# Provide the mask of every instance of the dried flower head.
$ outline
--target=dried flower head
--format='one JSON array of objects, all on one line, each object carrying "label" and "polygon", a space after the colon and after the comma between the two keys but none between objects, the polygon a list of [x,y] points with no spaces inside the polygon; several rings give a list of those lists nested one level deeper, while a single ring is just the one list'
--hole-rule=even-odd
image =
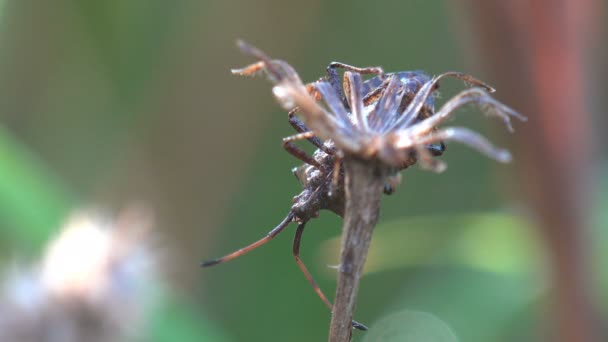
[{"label": "dried flower head", "polygon": [[[274,84],[273,93],[281,105],[288,111],[288,120],[298,134],[283,139],[283,147],[291,154],[305,163],[292,171],[303,186],[302,192],[293,198],[293,205],[285,218],[264,237],[253,243],[220,258],[203,262],[201,266],[206,267],[230,261],[268,242],[281,232],[292,222],[298,223],[293,244],[293,253],[297,263],[317,294],[332,312],[334,307],[323,293],[300,258],[300,248],[303,231],[307,222],[318,215],[319,210],[330,210],[343,217],[345,213],[345,191],[343,157],[349,155],[380,161],[389,172],[384,180],[384,192],[390,194],[400,182],[400,171],[419,161],[424,167],[441,172],[446,165],[431,157],[441,155],[445,149],[444,140],[453,140],[462,142],[501,162],[510,161],[510,155],[507,151],[496,148],[482,136],[465,128],[448,128],[440,130],[436,127],[444,122],[458,108],[469,103],[480,105],[487,113],[500,117],[511,131],[510,116],[525,120],[522,116],[495,100],[488,94],[495,90],[471,76],[451,71],[432,78],[420,71],[407,71],[387,74],[379,67],[360,68],[337,62],[331,62],[327,69],[327,76],[315,82],[305,85],[292,67],[284,61],[271,59],[259,50],[243,42],[238,42],[242,51],[260,60],[244,68],[232,70],[233,74],[249,76],[263,71]],[[434,106],[434,96],[440,80],[447,77],[454,77],[474,86],[451,99],[436,113]],[[307,140],[317,148],[312,157],[292,143],[299,140]],[[365,326],[352,320],[352,326],[365,331]],[[341,84],[337,68],[346,69]],[[373,75],[368,80],[362,80],[365,74]],[[299,112],[304,122],[295,116]]]},{"label": "dried flower head", "polygon": [[[486,114],[499,117],[509,130],[513,130],[510,120],[512,116],[525,122],[526,118],[490,96],[494,89],[471,76],[456,72],[447,72],[430,79],[421,72],[385,74],[380,67],[359,68],[335,62],[328,67],[328,77],[305,85],[292,67],[284,61],[271,59],[258,49],[239,40],[239,46],[242,51],[261,60],[242,69],[233,70],[233,73],[249,75],[257,71],[265,71],[269,79],[274,83],[273,94],[286,111],[298,108],[305,123],[316,137],[325,140],[330,139],[342,153],[356,155],[366,159],[375,158],[395,168],[411,163],[412,153],[416,155],[422,166],[439,172],[445,169],[445,164],[430,157],[428,146],[450,140],[465,144],[500,162],[509,162],[511,157],[508,151],[494,147],[486,138],[468,128],[452,127],[438,130],[438,126],[443,123],[461,107],[467,104],[479,105]],[[439,111],[435,112],[433,94],[440,80],[447,77],[459,78],[474,87],[463,91],[446,102]],[[340,87],[335,68],[344,68],[343,87]],[[378,76],[366,81],[362,80],[362,74],[374,74]],[[414,85],[417,89],[412,98],[408,98]],[[318,100],[323,100],[324,106]]]}]

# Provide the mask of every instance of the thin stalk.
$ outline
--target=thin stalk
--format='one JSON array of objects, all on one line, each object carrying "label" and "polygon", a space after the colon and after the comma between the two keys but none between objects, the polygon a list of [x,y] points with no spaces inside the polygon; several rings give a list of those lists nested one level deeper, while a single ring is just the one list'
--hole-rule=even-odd
[{"label": "thin stalk", "polygon": [[334,308],[330,327],[329,342],[350,342],[352,331],[352,321],[360,279],[370,244],[373,230],[378,220],[380,202],[385,176],[387,172],[386,167],[376,161],[364,160],[351,156],[346,156],[343,163],[345,170],[345,182],[346,204],[341,249],[341,259]]}]

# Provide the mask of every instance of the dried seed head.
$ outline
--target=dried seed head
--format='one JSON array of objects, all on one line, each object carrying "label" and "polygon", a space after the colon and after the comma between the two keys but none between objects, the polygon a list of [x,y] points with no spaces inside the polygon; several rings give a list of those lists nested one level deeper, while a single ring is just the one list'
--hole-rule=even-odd
[{"label": "dried seed head", "polygon": [[[447,165],[432,157],[442,154],[445,149],[444,140],[460,141],[501,162],[510,161],[510,155],[507,151],[493,147],[483,136],[464,128],[437,128],[457,109],[466,104],[478,104],[487,114],[500,117],[511,131],[510,117],[525,118],[492,98],[489,94],[495,90],[471,76],[455,72],[448,72],[432,78],[419,71],[408,71],[385,74],[380,67],[359,68],[336,62],[328,64],[327,77],[305,85],[293,68],[284,61],[271,59],[260,50],[239,40],[238,45],[244,53],[255,56],[259,61],[243,68],[231,70],[234,74],[248,76],[264,72],[274,85],[272,91],[279,104],[288,112],[288,120],[298,134],[283,139],[283,146],[287,152],[304,162],[304,166],[292,170],[304,189],[294,199],[291,209],[285,218],[262,238],[223,257],[203,262],[200,266],[207,267],[233,260],[267,243],[286,228],[290,222],[297,222],[298,226],[294,240],[293,251],[297,263],[317,294],[332,312],[338,313],[332,320],[345,327],[346,335],[337,340],[347,340],[351,329],[344,323],[352,319],[352,311],[343,309],[354,301],[356,273],[345,269],[362,269],[366,248],[360,241],[368,243],[378,212],[379,189],[384,181],[384,192],[390,195],[401,180],[399,171],[418,162],[425,167],[441,173]],[[300,243],[305,224],[321,210],[330,210],[346,219],[344,250],[350,256],[359,255],[357,262],[352,258],[341,266],[342,275],[348,274],[351,281],[342,281],[338,287],[337,303],[335,308],[315,282],[300,258]],[[460,93],[448,101],[435,113],[435,94],[439,81],[447,77],[457,78],[474,87]],[[305,138],[317,148],[312,157],[292,143]],[[365,206],[365,219],[359,220],[362,224],[352,224],[352,219]],[[366,330],[366,326],[351,320],[352,328]],[[346,69],[341,83],[336,68]],[[376,75],[366,80],[362,79],[365,74]],[[340,314],[347,319],[335,320]],[[359,180],[348,182],[349,177]],[[356,195],[356,188],[363,189]],[[350,208],[346,206],[348,196]],[[354,252],[362,248],[363,253]],[[297,116],[299,112],[303,122]]]},{"label": "dried seed head", "polygon": [[[346,154],[355,155],[368,159],[375,158],[393,167],[399,168],[410,161],[412,154],[416,154],[422,166],[439,172],[445,169],[445,163],[432,159],[428,149],[429,145],[451,140],[465,144],[500,162],[507,162],[511,159],[508,151],[494,147],[489,141],[477,133],[464,128],[453,128],[439,129],[440,125],[453,115],[460,107],[469,104],[477,105],[485,114],[500,117],[509,131],[513,130],[510,120],[513,116],[524,122],[526,118],[493,98],[489,94],[495,92],[493,88],[469,75],[457,72],[448,72],[431,78],[420,72],[403,72],[384,74],[381,68],[357,68],[334,62],[328,67],[329,77],[304,85],[293,68],[283,61],[271,59],[259,50],[241,41],[238,46],[247,54],[252,55],[261,61],[233,72],[245,76],[263,70],[274,84],[273,93],[284,109],[291,110],[297,107],[305,123],[319,138],[333,141],[337,149]],[[447,77],[457,78],[472,86],[448,100],[438,111],[434,112],[434,94],[440,80]],[[330,68],[343,67],[347,69],[344,74],[342,88],[331,76]],[[376,73],[376,77],[364,81],[362,77],[366,73]],[[316,101],[319,94],[323,102]],[[315,96],[311,95],[311,88],[315,91]]]}]

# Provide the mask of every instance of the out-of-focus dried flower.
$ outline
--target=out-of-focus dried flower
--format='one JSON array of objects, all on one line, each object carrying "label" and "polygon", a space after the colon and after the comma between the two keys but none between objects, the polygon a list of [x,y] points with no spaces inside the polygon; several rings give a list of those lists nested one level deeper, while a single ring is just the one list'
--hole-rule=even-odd
[{"label": "out-of-focus dried flower", "polygon": [[0,341],[46,342],[57,341],[67,342],[86,341],[100,342],[137,340],[142,323],[142,316],[146,301],[143,290],[155,278],[153,265],[157,262],[149,250],[148,234],[151,227],[151,217],[140,209],[131,208],[122,213],[117,220],[108,220],[100,215],[89,212],[77,212],[71,216],[57,238],[49,243],[39,266],[32,270],[15,269],[4,282],[4,289],[0,295]]}]

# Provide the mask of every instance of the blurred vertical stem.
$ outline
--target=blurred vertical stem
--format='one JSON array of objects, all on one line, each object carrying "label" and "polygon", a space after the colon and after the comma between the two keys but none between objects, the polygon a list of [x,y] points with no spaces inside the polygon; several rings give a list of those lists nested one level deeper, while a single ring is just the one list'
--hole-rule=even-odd
[{"label": "blurred vertical stem", "polygon": [[480,44],[491,71],[495,77],[497,87],[506,90],[507,101],[530,118],[529,124],[522,128],[523,136],[517,152],[523,161],[518,164],[520,181],[538,221],[540,230],[546,244],[552,268],[553,305],[551,313],[551,341],[598,341],[595,311],[591,297],[588,247],[590,195],[590,168],[593,145],[588,103],[586,101],[587,87],[584,66],[589,64],[589,47],[596,36],[600,13],[604,13],[598,0],[540,0],[531,2],[522,0],[505,1],[461,0],[469,5],[465,10],[474,26],[471,30]]},{"label": "blurred vertical stem", "polygon": [[386,173],[386,167],[376,161],[360,159],[352,156],[348,156],[344,159],[346,203],[341,250],[341,257],[335,301],[330,328],[329,342],[341,342],[350,341],[352,330],[352,321],[360,279],[374,228],[378,220],[379,214],[380,199]]}]

